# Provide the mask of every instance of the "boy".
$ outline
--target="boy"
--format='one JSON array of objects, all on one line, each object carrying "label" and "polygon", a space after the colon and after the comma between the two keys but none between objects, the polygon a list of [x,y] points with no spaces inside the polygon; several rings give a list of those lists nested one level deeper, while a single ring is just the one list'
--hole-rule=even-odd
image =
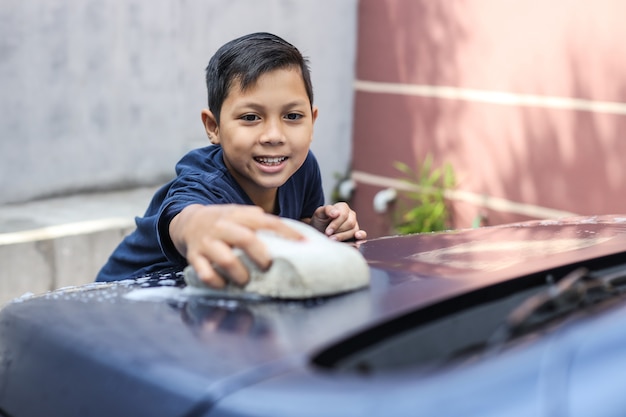
[{"label": "boy", "polygon": [[324,205],[319,168],[314,156],[309,150],[318,109],[313,104],[313,94],[308,63],[296,48],[277,36],[267,33],[254,33],[231,41],[221,47],[210,60],[206,70],[208,108],[201,111],[204,127],[212,145],[189,152],[176,166],[177,177],[156,192],[143,218],[136,218],[137,229],[123,240],[98,275],[97,281],[110,281],[143,276],[159,272],[182,270],[189,263],[194,267],[200,279],[216,288],[224,287],[225,281],[212,266],[222,268],[237,284],[244,285],[248,280],[248,272],[231,250],[238,246],[264,270],[272,264],[267,249],[256,237],[255,230],[268,229],[290,239],[301,239],[300,234],[279,221],[277,216],[301,220],[336,240],[365,239],[367,234],[359,228],[355,213],[344,203]]}]

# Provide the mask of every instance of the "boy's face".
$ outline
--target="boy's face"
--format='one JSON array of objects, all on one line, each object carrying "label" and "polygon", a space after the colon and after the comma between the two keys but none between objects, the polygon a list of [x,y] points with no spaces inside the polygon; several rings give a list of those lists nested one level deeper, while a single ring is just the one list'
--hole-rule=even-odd
[{"label": "boy's face", "polygon": [[205,108],[202,113],[203,121],[211,142],[222,146],[226,166],[254,203],[262,206],[275,197],[276,189],[287,181],[302,165],[308,153],[313,134],[313,127],[317,114],[317,107],[312,110],[299,69],[279,69],[261,75],[255,84],[242,92],[238,82],[234,82],[221,108],[220,124],[218,127],[211,112]]}]

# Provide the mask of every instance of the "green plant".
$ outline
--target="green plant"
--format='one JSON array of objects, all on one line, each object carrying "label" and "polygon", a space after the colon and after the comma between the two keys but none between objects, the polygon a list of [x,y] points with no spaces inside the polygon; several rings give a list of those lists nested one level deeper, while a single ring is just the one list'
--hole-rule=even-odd
[{"label": "green plant", "polygon": [[[423,233],[449,229],[450,213],[446,198],[446,191],[452,188],[457,184],[452,166],[448,163],[438,168],[433,168],[433,157],[428,154],[421,166],[414,170],[404,163],[396,161],[393,166],[408,177],[400,179],[407,185],[398,191],[400,197],[396,209],[395,230],[400,234]],[[410,208],[403,208],[401,203],[410,202]]]}]

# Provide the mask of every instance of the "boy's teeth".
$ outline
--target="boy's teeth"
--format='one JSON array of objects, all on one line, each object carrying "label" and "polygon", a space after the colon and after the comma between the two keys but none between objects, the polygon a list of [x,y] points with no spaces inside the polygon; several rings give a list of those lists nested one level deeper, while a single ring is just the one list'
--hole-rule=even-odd
[{"label": "boy's teeth", "polygon": [[277,164],[285,160],[285,157],[271,157],[273,158],[265,157],[257,157],[259,158],[254,158],[259,162],[265,164]]}]

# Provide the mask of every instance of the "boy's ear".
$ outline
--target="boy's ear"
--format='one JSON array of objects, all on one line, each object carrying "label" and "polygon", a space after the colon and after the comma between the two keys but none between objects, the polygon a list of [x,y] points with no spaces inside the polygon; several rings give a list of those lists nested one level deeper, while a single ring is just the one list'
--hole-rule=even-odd
[{"label": "boy's ear", "polygon": [[[317,106],[313,106],[312,109],[312,124],[314,125],[316,120],[318,116],[318,108]],[[313,131],[312,129],[311,136],[311,141],[313,141]]]},{"label": "boy's ear", "polygon": [[210,142],[213,144],[218,144],[220,143],[218,134],[219,130],[217,122],[212,112],[208,109],[202,109],[201,116],[204,127]]}]

